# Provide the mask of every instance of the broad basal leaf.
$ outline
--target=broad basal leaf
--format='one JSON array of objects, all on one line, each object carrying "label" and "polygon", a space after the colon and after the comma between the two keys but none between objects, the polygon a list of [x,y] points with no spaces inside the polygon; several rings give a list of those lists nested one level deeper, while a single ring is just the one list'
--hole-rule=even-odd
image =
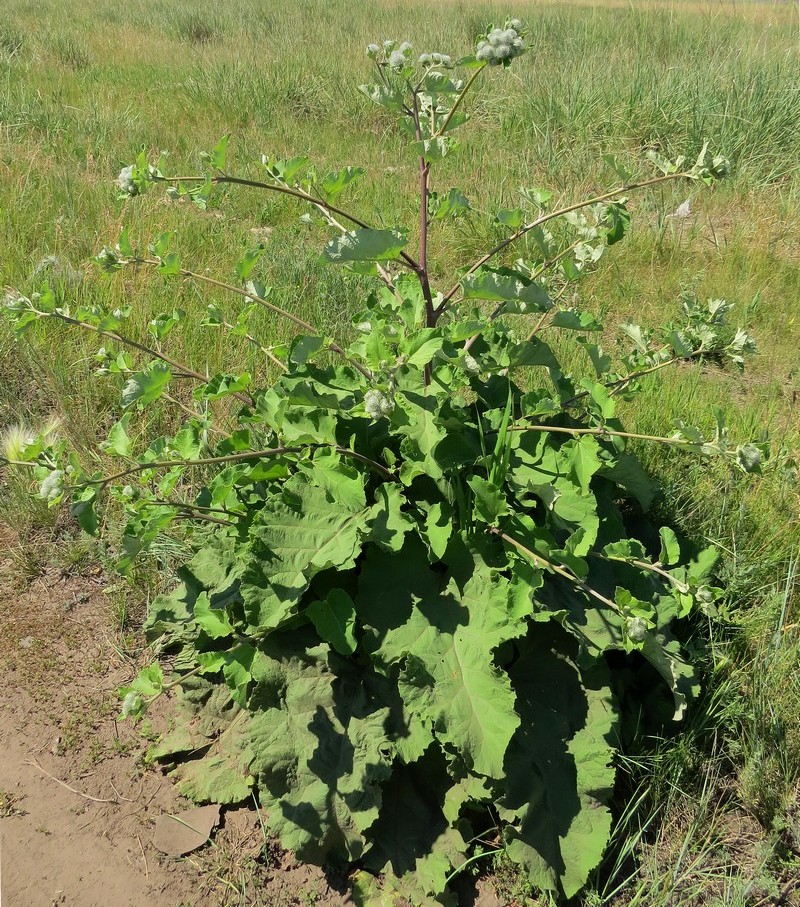
[{"label": "broad basal leaf", "polygon": [[331,567],[346,569],[354,565],[362,537],[367,531],[368,508],[358,506],[357,496],[350,496],[347,501],[331,500],[325,488],[311,483],[304,475],[298,475],[286,482],[283,494],[267,501],[250,533],[251,540],[248,566],[242,577],[241,590],[247,618],[253,628],[262,632],[279,626],[293,610],[314,574]]},{"label": "broad basal leaf", "polygon": [[306,612],[323,641],[330,643],[340,655],[351,655],[356,650],[355,625],[355,605],[347,592],[341,589],[331,589],[325,599],[312,602],[308,607]]},{"label": "broad basal leaf", "polygon": [[182,794],[197,802],[238,803],[251,796],[253,781],[250,768],[252,757],[249,741],[250,716],[235,703],[227,687],[212,684],[201,678],[193,678],[186,681],[181,691],[174,729],[148,751],[148,759],[160,761],[172,761],[175,756],[190,757],[177,764],[172,773]]},{"label": "broad basal leaf", "polygon": [[408,710],[429,726],[438,738],[458,752],[470,770],[493,777],[502,776],[504,751],[519,721],[514,710],[514,696],[507,676],[486,657],[502,642],[522,633],[522,624],[509,619],[512,594],[508,581],[494,574],[478,558],[473,573],[461,589],[455,580],[428,568],[426,552],[418,540],[411,540],[397,557],[371,551],[362,569],[357,600],[359,615],[366,628],[364,645],[381,667],[402,664],[400,691]]},{"label": "broad basal leaf", "polygon": [[561,891],[570,898],[584,885],[590,871],[599,863],[610,833],[611,817],[607,807],[614,783],[612,732],[614,717],[607,677],[582,678],[572,660],[565,653],[570,647],[562,631],[540,624],[534,627],[511,671],[521,723],[511,743],[506,760],[506,793],[498,807],[501,816],[512,825],[506,830],[507,854],[525,868],[532,884],[545,890]]},{"label": "broad basal leaf", "polygon": [[406,533],[414,526],[413,520],[401,509],[405,501],[400,487],[393,483],[384,483],[375,490],[375,504],[371,510],[369,527],[371,540],[386,550],[397,552],[403,547]]},{"label": "broad basal leaf", "polygon": [[301,858],[321,862],[328,858],[354,860],[360,857],[364,848],[364,832],[376,820],[381,799],[381,783],[389,776],[392,754],[390,709],[380,700],[380,686],[360,669],[329,655],[325,645],[290,656],[265,656],[258,668],[263,675],[252,701],[258,705],[250,726],[255,768],[270,829],[279,837],[283,846],[298,853]]}]

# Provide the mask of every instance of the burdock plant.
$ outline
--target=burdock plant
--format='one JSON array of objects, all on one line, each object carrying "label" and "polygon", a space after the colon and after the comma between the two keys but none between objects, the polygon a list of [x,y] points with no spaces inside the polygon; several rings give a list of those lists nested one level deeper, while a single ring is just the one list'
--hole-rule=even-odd
[{"label": "burdock plant", "polygon": [[[257,794],[271,832],[302,859],[347,867],[360,902],[388,903],[398,892],[415,903],[448,902],[452,877],[481,857],[501,850],[540,888],[569,897],[582,888],[608,842],[621,708],[635,695],[633,677],[662,685],[678,720],[697,685],[672,628],[696,608],[711,613],[720,592],[711,585],[712,552],[691,553],[668,527],[649,528],[644,515],[655,491],[629,443],[668,444],[678,455],[716,456],[749,471],[759,468],[761,449],[732,444],[721,421],[711,438],[681,421],[658,437],[622,425],[616,405],[641,391],[643,377],[687,361],[740,365],[751,340],[727,327],[725,302],[685,300],[685,322],[655,331],[624,323],[625,352],[617,361],[600,345],[602,325],[594,313],[569,302],[571,288],[629,228],[628,195],[676,180],[710,184],[728,168],[704,148],[692,163],[649,155],[656,172],[637,180],[610,157],[619,184],[591,198],[559,205],[540,188],[522,188],[519,207],[495,212],[499,241],[440,285],[431,279],[432,247],[452,219],[473,213],[465,191],[432,187],[436,164],[456,150],[453,134],[469,119],[464,102],[488,66],[508,67],[526,50],[523,24],[514,18],[482,35],[474,54],[458,60],[392,40],[367,47],[374,79],[360,90],[397,120],[418,163],[419,218],[417,228],[374,226],[341,200],[366,171],[352,166],[324,174],[304,156],[282,161],[266,155],[242,176],[229,169],[227,136],[206,156],[200,174],[174,175],[142,153],[116,181],[125,198],[160,188],[204,207],[221,188],[239,187],[291,196],[305,208],[304,219],[328,236],[321,258],[372,283],[346,343],[274,301],[256,273],[267,262],[260,247],[244,254],[226,279],[188,268],[169,233],[137,245],[126,231],[96,259],[108,274],[149,269],[165,280],[230,292],[230,305],[209,305],[201,324],[252,343],[264,367],[261,373],[209,372],[170,355],[170,338],[198,314],[176,308],[152,318],[146,339],[128,332],[129,310],[72,305],[49,288],[8,298],[7,307],[20,333],[35,322],[64,322],[98,337],[98,371],[120,386],[122,414],[90,466],[54,438],[29,438],[8,461],[33,470],[50,505],[65,501],[86,531],[95,532],[102,500],[127,515],[119,556],[122,570],[163,534],[180,533],[196,553],[178,568],[178,586],[152,603],[146,627],[155,659],[123,692],[125,713],[137,717],[164,691],[175,693],[174,729],[151,748],[150,758],[168,764],[181,792],[198,801],[241,803]],[[273,345],[251,323],[258,308],[290,322],[298,333],[288,345]],[[148,437],[147,410],[172,407],[182,424],[172,435]],[[548,340],[560,332],[581,352],[586,367],[565,368]]]}]

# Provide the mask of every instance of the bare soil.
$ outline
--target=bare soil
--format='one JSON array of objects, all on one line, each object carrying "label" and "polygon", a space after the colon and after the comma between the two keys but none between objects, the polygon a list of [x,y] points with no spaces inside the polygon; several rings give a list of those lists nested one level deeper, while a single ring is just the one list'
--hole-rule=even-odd
[{"label": "bare soil", "polygon": [[[228,810],[209,844],[181,859],[168,858],[152,847],[153,825],[158,815],[177,813],[193,805],[176,795],[170,779],[145,763],[143,731],[117,719],[119,708],[115,690],[137,673],[136,637],[122,632],[112,604],[114,590],[98,570],[95,576],[75,575],[56,567],[46,568],[35,578],[22,582],[17,541],[0,527],[0,784],[0,903],[9,907],[111,907],[245,905],[338,907],[345,901],[318,869],[302,866],[264,840],[255,809]],[[146,732],[157,733],[160,719],[157,714]]]}]

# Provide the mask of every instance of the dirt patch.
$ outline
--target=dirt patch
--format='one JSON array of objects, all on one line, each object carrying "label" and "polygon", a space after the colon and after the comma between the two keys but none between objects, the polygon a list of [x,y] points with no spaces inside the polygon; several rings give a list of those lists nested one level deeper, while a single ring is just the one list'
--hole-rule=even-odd
[{"label": "dirt patch", "polygon": [[[0,698],[0,877],[4,902],[15,907],[96,907],[253,905],[337,907],[345,901],[318,869],[301,866],[266,840],[255,809],[228,810],[211,842],[183,859],[167,858],[152,845],[155,818],[185,810],[192,805],[176,794],[169,779],[143,761],[146,742],[140,730],[117,720],[119,708],[115,689],[136,674],[136,639],[119,628],[110,588],[101,574],[75,576],[55,566],[21,585],[16,543],[9,532],[0,532],[0,666],[3,688]],[[162,723],[157,711],[143,730],[155,736]]]}]

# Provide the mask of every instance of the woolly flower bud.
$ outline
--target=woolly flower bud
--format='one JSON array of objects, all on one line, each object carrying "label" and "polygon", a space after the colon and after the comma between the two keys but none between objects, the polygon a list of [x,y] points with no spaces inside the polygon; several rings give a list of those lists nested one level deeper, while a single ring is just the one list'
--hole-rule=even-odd
[{"label": "woolly flower bud", "polygon": [[495,28],[488,34],[488,43],[494,47],[496,47],[502,43],[502,30]]},{"label": "woolly flower bud", "polygon": [[390,67],[395,70],[403,69],[407,61],[405,55],[398,50],[394,50],[390,55],[388,61]]},{"label": "woolly flower bud", "polygon": [[642,618],[636,617],[634,618],[629,618],[626,623],[626,630],[628,638],[634,642],[642,642],[646,638],[648,627],[647,622]]},{"label": "woolly flower bud", "polygon": [[513,51],[512,47],[506,44],[502,44],[495,48],[496,57],[500,60],[510,59],[513,55]]},{"label": "woolly flower bud", "polygon": [[696,597],[697,601],[703,604],[709,604],[713,602],[715,597],[712,590],[709,586],[705,585],[697,588]]},{"label": "woolly flower bud", "polygon": [[409,42],[405,41],[406,42],[402,42],[398,49],[400,53],[406,55],[412,50],[412,46]]},{"label": "woolly flower bud", "polygon": [[123,168],[117,177],[116,184],[121,191],[129,195],[136,195],[139,189],[133,179],[134,167],[132,164]]},{"label": "woolly flower bud", "polygon": [[710,169],[710,173],[717,179],[721,179],[729,175],[731,167],[730,161],[723,156],[716,156],[713,159]]},{"label": "woolly flower bud", "polygon": [[476,54],[476,58],[480,61],[489,63],[491,66],[499,62],[493,47],[485,43],[484,46],[479,48]]},{"label": "woolly flower bud", "polygon": [[96,257],[96,260],[103,266],[109,266],[117,264],[119,260],[119,256],[115,250],[109,247],[104,247]]},{"label": "woolly flower bud", "polygon": [[49,503],[56,501],[63,493],[64,472],[61,470],[54,470],[45,477],[40,486],[39,497]]},{"label": "woolly flower bud", "polygon": [[370,389],[365,395],[364,400],[366,412],[373,419],[378,419],[389,416],[392,412],[394,408],[394,404],[393,400],[381,391],[376,389]]},{"label": "woolly flower bud", "polygon": [[523,27],[521,20],[514,18],[516,19],[510,19],[507,23],[507,27],[514,30],[518,33],[522,31]]},{"label": "woolly flower bud", "polygon": [[14,288],[7,287],[0,301],[0,307],[16,310],[30,303],[30,300]]},{"label": "woolly flower bud", "polygon": [[375,58],[380,52],[380,48],[377,44],[371,43],[366,48],[366,52],[367,56],[371,58]]},{"label": "woolly flower bud", "polygon": [[432,64],[433,60],[432,54],[424,53],[418,58],[418,63],[421,65],[428,66]]}]

